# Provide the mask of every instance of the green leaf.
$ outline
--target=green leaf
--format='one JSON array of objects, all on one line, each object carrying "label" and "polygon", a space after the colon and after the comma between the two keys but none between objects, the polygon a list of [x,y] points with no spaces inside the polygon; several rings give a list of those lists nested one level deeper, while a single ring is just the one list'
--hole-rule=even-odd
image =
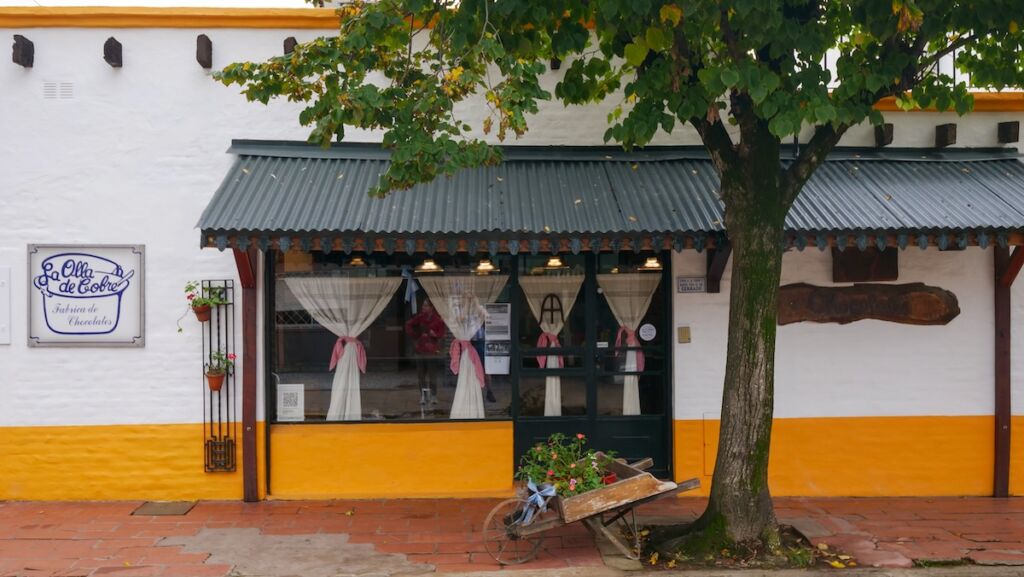
[{"label": "green leaf", "polygon": [[720,74],[721,81],[727,88],[734,86],[739,82],[740,78],[739,72],[731,68],[723,68]]},{"label": "green leaf", "polygon": [[645,37],[646,42],[650,49],[657,51],[662,51],[671,47],[672,43],[670,38],[660,27],[651,27],[646,30]]},{"label": "green leaf", "polygon": [[625,46],[625,57],[627,62],[634,67],[639,67],[645,60],[649,51],[648,47],[635,43],[630,43]]}]

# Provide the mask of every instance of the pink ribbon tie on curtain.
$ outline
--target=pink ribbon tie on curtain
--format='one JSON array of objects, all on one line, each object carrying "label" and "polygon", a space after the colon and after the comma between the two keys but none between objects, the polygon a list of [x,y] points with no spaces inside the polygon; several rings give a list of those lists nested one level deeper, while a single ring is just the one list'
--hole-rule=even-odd
[{"label": "pink ribbon tie on curtain", "polygon": [[338,338],[334,346],[329,366],[329,370],[334,370],[337,364],[343,356],[345,345],[353,345],[356,349],[358,367],[361,373],[366,373],[366,353],[363,344],[356,337],[346,336]]},{"label": "pink ribbon tie on curtain", "polygon": [[466,351],[469,355],[470,360],[474,367],[476,375],[480,384],[481,388],[485,387],[484,372],[482,363],[478,353],[469,340],[461,340],[457,339],[452,341],[450,349],[450,368],[453,374],[459,374],[460,368],[460,361],[462,352]]},{"label": "pink ribbon tie on curtain", "polygon": [[[618,348],[623,346],[623,340],[626,347],[638,347],[642,346],[636,336],[636,331],[628,328],[624,326],[620,326],[616,336],[615,347]],[[635,351],[636,357],[636,369],[639,373],[644,371],[644,355],[642,351]],[[620,351],[616,351],[617,357]]]},{"label": "pink ribbon tie on curtain", "polygon": [[[555,334],[548,332],[542,332],[537,342],[537,348],[557,348],[561,346]],[[541,357],[537,357],[537,361],[540,368],[546,368],[548,356],[543,356]],[[557,358],[557,368],[563,368],[564,364],[563,357],[559,356]]]}]

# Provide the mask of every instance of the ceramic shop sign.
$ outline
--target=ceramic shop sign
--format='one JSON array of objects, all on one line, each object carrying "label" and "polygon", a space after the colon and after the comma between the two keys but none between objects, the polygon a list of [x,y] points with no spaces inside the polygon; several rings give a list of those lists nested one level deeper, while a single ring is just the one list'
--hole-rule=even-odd
[{"label": "ceramic shop sign", "polygon": [[28,346],[115,346],[144,347],[144,245],[28,245],[29,308]]}]

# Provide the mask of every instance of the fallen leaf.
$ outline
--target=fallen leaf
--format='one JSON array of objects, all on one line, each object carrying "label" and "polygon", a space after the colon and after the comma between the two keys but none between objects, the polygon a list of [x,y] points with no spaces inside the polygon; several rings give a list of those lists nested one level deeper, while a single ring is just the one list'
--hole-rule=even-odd
[{"label": "fallen leaf", "polygon": [[833,567],[839,569],[844,568],[847,566],[846,565],[839,561],[833,560],[834,561],[829,561],[829,565]]},{"label": "fallen leaf", "polygon": [[829,549],[828,545],[826,543],[822,542],[817,545],[818,550],[826,551]]},{"label": "fallen leaf", "polygon": [[347,516],[351,516],[354,515],[355,511],[355,509],[353,508],[345,512],[346,517]]},{"label": "fallen leaf", "polygon": [[666,568],[670,569],[675,567],[676,566],[676,562],[674,559],[670,560],[665,564]]},{"label": "fallen leaf", "polygon": [[656,565],[658,561],[659,555],[656,551],[655,553],[654,553],[650,556],[649,561],[648,559],[650,565]]},{"label": "fallen leaf", "polygon": [[851,556],[847,555],[837,555],[838,559],[845,561],[850,560],[851,558]]},{"label": "fallen leaf", "polygon": [[640,535],[645,537],[649,535],[650,534],[650,530],[648,529],[644,529],[640,531]]}]

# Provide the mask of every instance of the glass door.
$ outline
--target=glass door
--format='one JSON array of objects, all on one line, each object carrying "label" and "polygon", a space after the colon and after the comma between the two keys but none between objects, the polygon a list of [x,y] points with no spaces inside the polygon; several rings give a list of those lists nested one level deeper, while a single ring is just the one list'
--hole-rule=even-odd
[{"label": "glass door", "polygon": [[663,477],[670,476],[670,363],[668,357],[670,317],[664,254],[609,253],[578,255],[520,255],[518,260],[519,318],[517,355],[513,358],[517,371],[515,443],[517,456],[554,432],[588,435],[592,448],[613,451],[629,461],[651,456],[655,462],[654,474]]}]

